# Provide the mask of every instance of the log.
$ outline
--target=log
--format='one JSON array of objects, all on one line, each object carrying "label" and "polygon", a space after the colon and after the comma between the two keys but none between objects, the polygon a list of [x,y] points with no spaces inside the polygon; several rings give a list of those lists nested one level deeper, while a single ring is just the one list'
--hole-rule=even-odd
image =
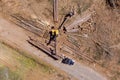
[{"label": "log", "polygon": [[31,39],[26,41],[28,41],[28,43],[29,43],[33,46],[37,48],[49,56],[55,60],[58,60],[62,58],[58,55],[56,54],[54,54],[50,51],[52,50],[50,49],[39,41],[39,42],[35,40]]},{"label": "log", "polygon": [[17,20],[17,22],[13,21],[13,22],[22,28],[23,28],[39,36],[43,36],[44,30],[40,29],[41,28],[36,27],[36,25],[28,23],[24,18],[13,15],[12,16],[13,18]]},{"label": "log", "polygon": [[73,32],[71,33],[77,32],[80,30],[78,29],[70,29],[72,30],[67,30],[67,32]]},{"label": "log", "polygon": [[97,61],[90,57],[88,56],[90,55],[86,55],[83,51],[83,53],[78,49],[80,48],[76,49],[78,48],[74,48],[70,46],[68,45],[70,44],[65,44],[62,46],[66,48],[75,54],[83,59],[85,59],[90,62],[94,62],[100,65],[102,64],[98,62]]},{"label": "log", "polygon": [[54,0],[54,22],[58,22],[58,0]]},{"label": "log", "polygon": [[109,47],[107,47],[99,42],[97,42],[93,40],[93,41],[96,45],[98,47],[102,49],[103,51],[104,49],[104,52],[108,55],[112,56],[114,54],[110,51]]},{"label": "log", "polygon": [[89,20],[91,17],[92,13],[89,14],[76,20],[71,24],[65,28],[68,30],[75,28],[77,27],[75,26],[79,24],[80,25],[85,22]]}]

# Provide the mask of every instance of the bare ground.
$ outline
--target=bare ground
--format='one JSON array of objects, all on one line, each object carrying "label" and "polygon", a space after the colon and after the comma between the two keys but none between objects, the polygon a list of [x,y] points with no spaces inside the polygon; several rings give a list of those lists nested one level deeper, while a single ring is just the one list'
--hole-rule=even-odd
[{"label": "bare ground", "polygon": [[27,40],[30,33],[28,34],[29,33],[24,30],[11,23],[7,21],[1,17],[0,22],[0,38],[3,42],[8,43],[8,44],[24,51],[25,51],[31,55],[31,54],[37,57],[38,58],[40,58],[60,69],[73,76],[79,80],[106,80],[105,77],[102,76],[93,70],[80,64],[76,62],[74,66],[70,66],[62,64],[60,62],[52,60],[51,58],[45,55],[45,54],[31,46],[26,40]]},{"label": "bare ground", "polygon": [[[71,33],[72,34],[67,34],[67,38],[66,36],[60,36],[61,39],[58,40],[60,40],[58,44],[61,46],[63,45],[61,40],[63,39],[63,38],[71,41],[69,42],[80,47],[80,54],[85,55],[85,56],[93,59],[99,63],[101,67],[106,69],[104,70],[103,70],[99,67],[94,67],[99,71],[105,74],[111,79],[113,80],[114,79],[119,80],[120,66],[120,59],[119,55],[120,49],[119,50],[120,36],[120,31],[119,27],[120,23],[119,0],[114,0],[117,1],[117,6],[115,6],[115,8],[110,6],[106,1],[113,1],[111,0],[85,0],[87,1],[82,0],[78,1],[80,0],[62,0],[58,2],[60,3],[59,7],[59,21],[61,24],[61,21],[64,15],[73,9],[75,9],[75,10],[77,14],[66,22],[65,26],[69,28],[70,27],[67,26],[72,25],[73,22],[78,22],[79,24],[79,17],[77,16],[80,16],[80,18],[85,14],[91,12],[95,12],[95,14],[93,15],[91,15],[90,19],[85,22],[81,24],[81,20],[80,23],[80,24],[75,25],[72,27],[78,28],[78,26],[82,29],[76,30],[78,29],[70,30],[70,32],[76,32],[77,30],[77,34]],[[1,0],[0,9],[1,13],[7,16],[6,20],[7,19],[13,14],[18,14],[23,16],[24,18],[34,20],[34,19],[38,19],[42,20],[46,23],[47,21],[47,24],[54,25],[52,17],[52,0],[43,0],[45,1],[39,0],[35,0],[37,1],[31,0],[27,1],[27,0],[25,2],[22,0]],[[22,43],[22,39],[26,44],[26,40],[29,38],[26,36],[24,36],[23,32],[22,34],[18,34],[19,36],[23,36],[23,39],[18,37],[20,40],[15,40],[15,42]],[[77,55],[75,55],[74,59],[78,59],[78,61],[84,61],[84,65],[88,63],[82,58]],[[66,51],[67,49],[67,56],[73,57],[74,53],[68,49],[65,48]],[[18,36],[16,35],[17,31],[13,31],[14,34],[11,34],[11,32],[6,32],[4,35],[6,34],[6,36],[10,33],[11,35]],[[25,31],[25,34],[28,35],[33,35],[28,32]],[[13,44],[8,41],[10,45],[16,45],[16,43],[13,43]],[[10,28],[4,28],[7,30],[13,30]],[[68,53],[72,53],[73,55],[68,55]],[[18,46],[22,48],[23,45],[20,45]],[[27,44],[26,47],[30,46],[31,45]],[[93,64],[90,63],[93,68],[94,61]],[[6,40],[10,38],[9,36],[8,38],[4,40]],[[29,50],[30,53],[32,50]],[[59,24],[58,22],[57,27]],[[36,52],[36,50],[33,50],[34,51]],[[11,39],[10,39],[11,41],[13,40]],[[77,53],[79,51],[78,49]],[[17,37],[12,37],[15,38]],[[46,5],[47,3],[47,7]]]}]

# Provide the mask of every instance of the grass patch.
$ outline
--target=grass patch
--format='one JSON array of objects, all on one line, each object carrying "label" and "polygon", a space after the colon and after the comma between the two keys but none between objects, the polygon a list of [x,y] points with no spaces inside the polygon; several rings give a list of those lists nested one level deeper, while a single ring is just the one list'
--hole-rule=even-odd
[{"label": "grass patch", "polygon": [[40,60],[37,62],[32,58],[25,56],[22,54],[27,54],[27,53],[20,51],[22,52],[18,52],[18,51],[11,48],[11,47],[4,44],[0,43],[0,47],[3,47],[1,48],[6,49],[4,50],[8,52],[7,53],[5,52],[7,56],[8,54],[8,53],[12,55],[9,57],[13,58],[14,61],[20,64],[18,67],[18,71],[17,69],[18,73],[20,71],[22,73],[23,73],[29,70],[29,69],[38,68],[38,66],[40,70],[45,73],[53,73],[55,71],[52,67],[52,66],[48,64],[43,62],[42,59],[40,62]]},{"label": "grass patch", "polygon": [[4,66],[5,67],[0,67],[0,80],[22,80],[22,79],[19,73],[14,71],[9,70],[9,68],[8,68]]},{"label": "grass patch", "polygon": [[5,52],[7,56],[9,51],[10,55],[10,57],[11,57],[15,58],[13,59],[17,61],[18,60],[21,64],[22,65],[26,67],[35,67],[36,65],[35,61],[31,58],[26,57],[22,55],[20,55],[24,53],[25,54],[27,53],[23,52],[21,54],[16,50],[13,50],[11,47],[4,44],[0,43],[1,47],[2,50],[2,48],[6,50],[5,51],[4,54]]},{"label": "grass patch", "polygon": [[23,66],[29,68],[30,67],[34,68],[36,65],[35,59],[34,61],[32,58],[27,58],[23,56],[20,55],[18,59]]},{"label": "grass patch", "polygon": [[39,66],[41,67],[42,71],[46,73],[50,73],[50,74],[55,72],[55,71],[51,66],[44,63],[40,63]]}]

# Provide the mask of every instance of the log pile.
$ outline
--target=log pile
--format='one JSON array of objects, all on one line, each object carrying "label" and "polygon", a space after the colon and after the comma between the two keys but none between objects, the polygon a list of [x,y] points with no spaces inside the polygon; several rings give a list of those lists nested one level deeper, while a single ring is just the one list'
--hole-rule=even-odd
[{"label": "log pile", "polygon": [[23,28],[37,35],[42,37],[45,31],[42,27],[40,27],[35,24],[33,23],[35,22],[31,22],[21,16],[17,15],[11,15],[14,20],[11,21],[14,22],[14,23],[22,28]]}]

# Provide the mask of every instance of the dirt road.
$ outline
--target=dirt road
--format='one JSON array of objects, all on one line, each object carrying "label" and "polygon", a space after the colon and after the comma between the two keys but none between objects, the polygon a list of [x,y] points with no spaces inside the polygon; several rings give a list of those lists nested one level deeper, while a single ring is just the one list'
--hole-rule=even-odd
[{"label": "dirt road", "polygon": [[88,67],[82,65],[76,62],[74,66],[70,66],[62,64],[58,61],[55,61],[46,55],[44,53],[33,47],[26,41],[28,39],[28,35],[30,34],[32,34],[19,27],[15,25],[1,17],[0,18],[0,40],[1,40],[11,45],[15,46],[20,49],[23,50],[27,51],[31,56],[31,54],[36,56],[37,56],[37,57],[42,59],[47,62],[60,69],[61,70],[62,70],[78,79],[79,80],[108,80],[105,77],[95,71]]}]

